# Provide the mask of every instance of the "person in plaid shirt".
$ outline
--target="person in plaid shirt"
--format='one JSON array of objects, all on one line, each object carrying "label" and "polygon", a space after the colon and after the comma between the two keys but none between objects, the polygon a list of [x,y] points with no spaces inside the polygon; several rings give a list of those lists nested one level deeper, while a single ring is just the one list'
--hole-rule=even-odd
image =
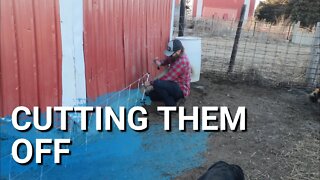
[{"label": "person in plaid shirt", "polygon": [[159,66],[168,66],[168,72],[163,76],[159,79],[149,82],[151,83],[146,85],[151,85],[152,88],[153,89],[145,94],[150,97],[152,101],[162,101],[167,106],[176,106],[179,100],[190,95],[191,68],[188,58],[185,52],[184,53],[184,48],[180,40],[175,39],[169,42],[167,50],[163,52],[167,57],[166,59],[162,60],[155,59],[157,60],[153,61]]}]

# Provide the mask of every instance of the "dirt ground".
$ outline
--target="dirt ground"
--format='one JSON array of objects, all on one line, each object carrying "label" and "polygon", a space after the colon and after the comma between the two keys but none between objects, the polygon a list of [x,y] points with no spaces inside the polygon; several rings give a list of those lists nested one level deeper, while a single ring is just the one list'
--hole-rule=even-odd
[{"label": "dirt ground", "polygon": [[200,176],[214,163],[220,160],[239,165],[244,171],[246,179],[320,179],[320,105],[309,102],[307,95],[308,91],[303,89],[283,88],[269,88],[243,82],[239,83],[223,80],[218,80],[214,74],[210,73],[203,73],[199,82],[192,84],[191,96],[187,100],[185,104],[187,109],[193,106],[228,106],[232,113],[235,113],[238,106],[246,106],[247,110],[247,131],[243,132],[239,131],[235,132],[230,131],[226,132],[214,132],[210,133],[208,142],[208,149],[204,156],[206,161],[202,166],[183,172],[183,174],[175,179],[196,179]]}]

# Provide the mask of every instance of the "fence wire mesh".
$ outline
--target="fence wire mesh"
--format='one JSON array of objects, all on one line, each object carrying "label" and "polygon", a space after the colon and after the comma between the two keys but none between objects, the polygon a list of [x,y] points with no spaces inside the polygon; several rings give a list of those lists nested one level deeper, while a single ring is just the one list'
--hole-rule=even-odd
[{"label": "fence wire mesh", "polygon": [[[264,84],[271,86],[297,86],[310,87],[319,86],[320,80],[320,60],[319,56],[320,28],[319,24],[312,29],[303,29],[299,27],[299,23],[294,25],[283,22],[275,25],[264,22],[259,22],[252,20],[243,21],[235,62],[232,73],[227,74],[231,55],[239,22],[220,19],[193,18],[185,20],[184,36],[194,36],[202,38],[202,72],[208,72],[215,73],[218,78],[230,78],[238,80],[253,81],[257,83]],[[179,24],[176,20],[174,27],[174,36],[178,35]]]}]

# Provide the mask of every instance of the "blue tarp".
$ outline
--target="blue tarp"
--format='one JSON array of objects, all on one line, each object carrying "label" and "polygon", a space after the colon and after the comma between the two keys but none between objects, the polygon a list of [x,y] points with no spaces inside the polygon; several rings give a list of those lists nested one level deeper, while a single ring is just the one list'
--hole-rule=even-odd
[{"label": "blue tarp", "polygon": [[[159,120],[147,119],[150,121],[157,121],[149,124],[149,130],[142,132],[136,132],[127,127],[127,131],[121,132],[115,127],[111,132],[105,131],[99,132],[95,130],[95,115],[89,116],[89,129],[86,133],[80,130],[79,122],[80,114],[74,113],[71,115],[73,124],[69,124],[69,132],[63,132],[55,128],[47,132],[40,132],[33,128],[27,132],[18,132],[12,125],[9,117],[2,121],[0,127],[0,152],[1,154],[0,179],[94,179],[170,179],[178,175],[184,170],[196,167],[204,163],[203,153],[206,151],[206,147],[208,135],[206,132],[180,132],[178,129],[178,120],[172,120],[172,132],[163,131],[163,117],[159,116]],[[54,164],[53,155],[44,155],[43,164],[39,165],[35,163],[35,154],[32,162],[27,165],[20,165],[13,160],[10,154],[12,145],[15,140],[21,138],[27,139],[34,144],[37,138],[70,138],[73,144],[68,147],[72,154],[67,156],[62,155],[62,164],[58,165]],[[87,104],[91,106],[98,105],[111,106],[115,109],[120,106],[124,106],[128,108],[141,104],[141,93],[137,90],[132,90],[116,94],[109,94],[102,96],[95,101]],[[25,148],[20,148],[20,153],[21,157],[25,157]],[[44,114],[41,120],[45,120]]]}]

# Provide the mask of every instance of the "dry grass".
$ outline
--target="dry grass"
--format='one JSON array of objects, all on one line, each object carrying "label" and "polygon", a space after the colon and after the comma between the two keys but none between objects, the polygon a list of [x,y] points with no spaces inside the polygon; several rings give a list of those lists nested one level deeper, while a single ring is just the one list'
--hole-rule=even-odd
[{"label": "dry grass", "polygon": [[[306,80],[306,72],[309,64],[311,48],[307,46],[301,46],[289,43],[279,43],[275,44],[270,42],[266,43],[258,42],[253,39],[246,38],[240,42],[234,68],[234,73],[241,73],[246,74],[251,73],[256,74],[276,84],[304,84]],[[211,37],[211,38],[202,38],[202,72],[227,72],[233,45],[233,39],[227,38]]]}]

